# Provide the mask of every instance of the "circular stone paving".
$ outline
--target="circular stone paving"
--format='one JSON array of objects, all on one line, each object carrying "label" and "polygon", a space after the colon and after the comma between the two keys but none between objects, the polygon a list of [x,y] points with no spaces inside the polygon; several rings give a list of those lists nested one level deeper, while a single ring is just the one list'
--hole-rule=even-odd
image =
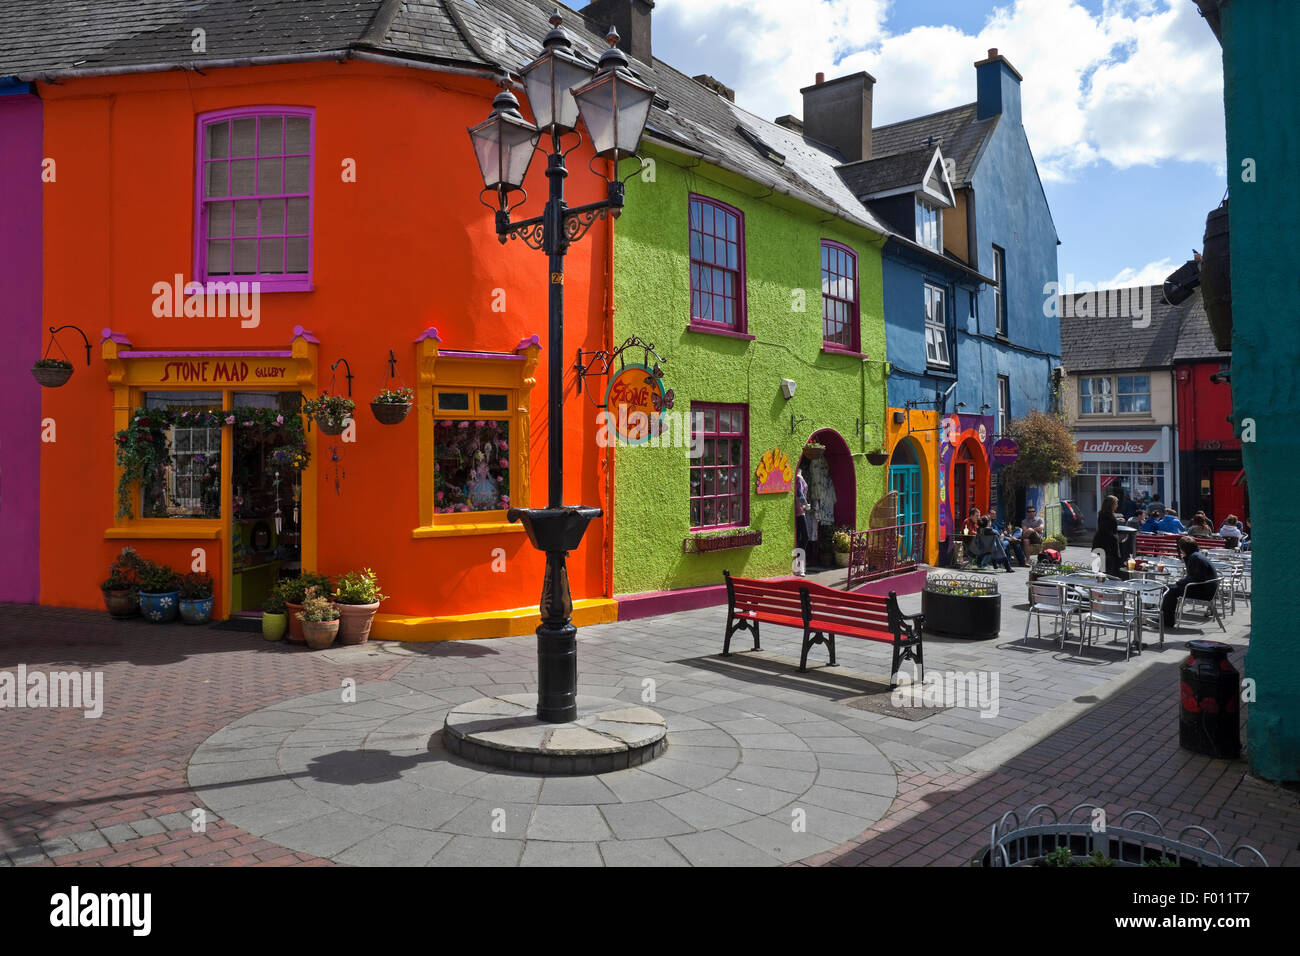
[{"label": "circular stone paving", "polygon": [[445,719],[443,743],[449,751],[472,762],[517,771],[556,775],[595,774],[637,766],[660,755],[666,747],[666,723],[660,715],[646,708],[611,699],[579,695],[575,699],[578,715],[574,722],[542,723],[536,716],[538,695],[534,693],[481,698],[455,707]]},{"label": "circular stone paving", "polygon": [[[344,703],[338,690],[288,701],[249,714],[212,735],[192,754],[188,782],[220,818],[280,846],[353,865],[777,865],[824,852],[863,832],[886,813],[894,797],[896,778],[886,757],[849,724],[783,702],[751,696],[720,703],[679,693],[653,705],[667,719],[667,751],[641,766],[588,776],[545,776],[484,767],[451,754],[442,743],[444,721],[453,709],[484,694],[472,687],[446,687],[405,671],[394,679],[355,687],[355,702]],[[623,707],[638,708],[637,690],[630,689]]]}]

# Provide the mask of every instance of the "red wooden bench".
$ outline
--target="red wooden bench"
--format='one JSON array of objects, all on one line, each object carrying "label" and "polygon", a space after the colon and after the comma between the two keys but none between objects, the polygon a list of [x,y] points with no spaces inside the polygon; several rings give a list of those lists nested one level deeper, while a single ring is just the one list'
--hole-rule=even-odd
[{"label": "red wooden bench", "polygon": [[840,591],[814,582],[791,580],[767,581],[734,577],[724,570],[728,596],[728,615],[722,656],[730,656],[731,637],[739,630],[749,630],[753,636],[753,650],[760,649],[760,623],[803,629],[803,639],[799,671],[806,672],[809,649],[816,644],[825,644],[829,652],[829,664],[835,666],[835,637],[844,636],[889,643],[893,646],[890,686],[894,688],[900,663],[913,660],[918,670],[914,680],[923,679],[922,615],[904,616],[898,608],[896,593],[891,591],[887,597]]},{"label": "red wooden bench", "polygon": [[1167,535],[1139,533],[1135,545],[1135,555],[1142,556],[1179,556],[1177,542],[1181,536],[1172,534]]}]

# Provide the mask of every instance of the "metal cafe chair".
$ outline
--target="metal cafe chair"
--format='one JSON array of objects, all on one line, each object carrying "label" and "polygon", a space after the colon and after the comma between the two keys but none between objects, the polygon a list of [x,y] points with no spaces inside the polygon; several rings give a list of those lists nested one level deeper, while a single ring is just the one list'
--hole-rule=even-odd
[{"label": "metal cafe chair", "polygon": [[1135,593],[1137,600],[1137,609],[1144,627],[1151,626],[1158,628],[1160,647],[1163,651],[1165,636],[1163,609],[1163,601],[1170,588],[1169,584],[1161,583],[1158,588],[1145,588]]},{"label": "metal cafe chair", "polygon": [[1041,624],[1043,615],[1060,621],[1061,631],[1059,646],[1063,649],[1069,634],[1069,618],[1073,615],[1081,613],[1081,607],[1067,598],[1067,586],[1060,584],[1033,582],[1029,584],[1030,598],[1030,606],[1026,622],[1025,632],[1022,643],[1027,644],[1031,620],[1038,620],[1038,639],[1042,639]]},{"label": "metal cafe chair", "polygon": [[1177,602],[1175,617],[1175,626],[1182,627],[1185,613],[1200,614],[1200,624],[1206,624],[1212,619],[1217,622],[1221,629],[1227,632],[1219,609],[1217,592],[1224,583],[1219,577],[1203,582],[1190,582]]},{"label": "metal cafe chair", "polygon": [[1079,649],[1081,656],[1085,639],[1091,643],[1093,631],[1097,629],[1123,631],[1126,637],[1126,661],[1130,659],[1136,631],[1136,615],[1131,612],[1127,592],[1120,590],[1112,590],[1101,588],[1090,588],[1090,605],[1087,613],[1083,616]]}]

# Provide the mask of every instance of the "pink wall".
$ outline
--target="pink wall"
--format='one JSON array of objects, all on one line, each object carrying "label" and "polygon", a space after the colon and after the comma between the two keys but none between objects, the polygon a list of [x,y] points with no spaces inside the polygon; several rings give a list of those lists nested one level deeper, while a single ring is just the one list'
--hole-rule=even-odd
[{"label": "pink wall", "polygon": [[[40,99],[28,94],[0,95],[0,339],[5,345],[0,351],[0,601],[36,603],[39,596],[38,532],[40,460],[41,390],[29,371],[43,349],[41,300],[42,198],[41,189],[42,108]],[[63,344],[71,358],[84,360],[84,348],[71,349],[71,340]]]}]

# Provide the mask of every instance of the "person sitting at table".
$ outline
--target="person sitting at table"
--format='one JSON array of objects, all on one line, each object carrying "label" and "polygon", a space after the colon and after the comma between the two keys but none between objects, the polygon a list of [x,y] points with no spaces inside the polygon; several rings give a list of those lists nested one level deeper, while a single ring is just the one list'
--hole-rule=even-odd
[{"label": "person sitting at table", "polygon": [[1140,509],[1134,516],[1134,517],[1126,522],[1131,527],[1141,530],[1147,519],[1147,513],[1145,509]]},{"label": "person sitting at table", "polygon": [[1168,510],[1163,512],[1159,520],[1156,525],[1156,529],[1160,532],[1167,533],[1185,534],[1187,530],[1175,512],[1171,510]]},{"label": "person sitting at table", "polygon": [[1161,516],[1161,509],[1157,506],[1152,508],[1147,512],[1147,516],[1140,527],[1141,533],[1153,534],[1158,532],[1158,527]]},{"label": "person sitting at table", "polygon": [[1177,547],[1184,563],[1185,574],[1168,590],[1161,605],[1165,627],[1174,627],[1175,615],[1178,601],[1191,585],[1201,585],[1193,592],[1193,597],[1206,600],[1213,599],[1217,590],[1218,575],[1211,562],[1199,548],[1194,538],[1185,535],[1178,540]]},{"label": "person sitting at table", "polygon": [[1237,548],[1240,543],[1243,536],[1242,531],[1238,523],[1238,518],[1234,515],[1228,515],[1221,526],[1218,531],[1218,535],[1225,539],[1224,544],[1225,548]]},{"label": "person sitting at table", "polygon": [[1022,567],[1026,567],[1027,563],[1024,551],[1020,541],[1005,530],[998,520],[996,508],[991,508],[987,514],[990,521],[990,527],[997,533],[1002,544],[1009,556],[1015,556],[1018,564]]},{"label": "person sitting at table", "polygon": [[1200,532],[1206,535],[1212,535],[1214,532],[1213,526],[1204,511],[1197,511],[1188,524],[1188,530],[1194,532]]},{"label": "person sitting at table", "polygon": [[1043,519],[1037,516],[1036,510],[1033,506],[1026,508],[1026,516],[1021,525],[1022,534],[1020,539],[1023,544],[1037,545],[1042,543],[1044,532],[1044,524]]},{"label": "person sitting at table", "polygon": [[1118,578],[1120,562],[1116,512],[1119,500],[1113,495],[1105,497],[1097,518],[1097,528],[1091,545],[1092,549],[1101,549],[1105,556],[1105,574]]},{"label": "person sitting at table", "polygon": [[963,533],[973,536],[978,535],[980,524],[979,526],[980,513],[978,507],[972,507],[966,520],[963,526]]},{"label": "person sitting at table", "polygon": [[978,530],[972,550],[978,555],[977,562],[977,567],[983,567],[987,558],[992,558],[995,566],[1000,564],[1005,566],[1006,573],[1013,573],[1009,558],[1002,544],[1000,535],[992,529],[989,516],[979,517]]}]

